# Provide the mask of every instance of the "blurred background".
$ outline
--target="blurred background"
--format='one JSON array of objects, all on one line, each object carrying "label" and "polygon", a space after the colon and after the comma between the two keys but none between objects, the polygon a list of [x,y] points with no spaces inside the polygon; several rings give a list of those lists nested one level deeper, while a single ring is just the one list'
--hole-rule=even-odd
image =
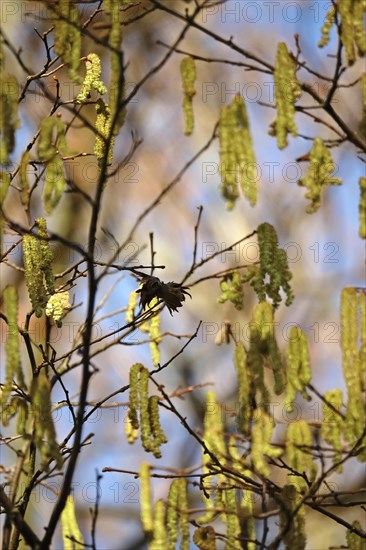
[{"label": "blurred background", "polygon": [[[114,240],[125,244],[116,261],[133,266],[151,264],[149,233],[154,233],[155,263],[166,267],[154,273],[164,281],[180,281],[191,265],[198,205],[204,207],[198,236],[197,261],[229,246],[252,232],[263,221],[273,224],[288,255],[295,298],[291,307],[279,306],[276,335],[281,351],[286,349],[291,325],[296,324],[308,334],[314,385],[320,393],[335,387],[345,388],[341,369],[339,307],[342,287],[364,285],[363,243],[358,237],[358,180],[365,170],[353,146],[346,144],[331,150],[343,186],[327,188],[322,206],[315,214],[307,215],[303,189],[296,184],[305,173],[308,163],[294,161],[310,150],[312,138],[334,139],[334,133],[302,114],[296,115],[300,138],[290,138],[288,147],[281,152],[267,130],[275,117],[272,76],[227,63],[246,61],[241,55],[198,29],[190,29],[178,49],[220,62],[197,61],[196,95],[193,100],[195,126],[193,136],[185,137],[179,64],[183,55],[174,52],[166,64],[144,84],[128,106],[126,122],[117,139],[113,164],[117,165],[129,151],[132,131],[143,141],[131,161],[110,180],[104,194],[98,236],[98,261],[108,262],[117,248]],[[194,286],[184,307],[171,317],[165,308],[161,316],[161,332],[169,332],[160,345],[162,364],[178,352],[202,320],[198,336],[156,379],[170,392],[194,384],[210,384],[225,407],[228,427],[235,429],[236,377],[232,358],[235,344],[216,346],[214,340],[226,319],[231,322],[236,336],[248,342],[247,326],[257,298],[248,286],[243,311],[237,311],[232,304],[218,305],[219,281],[212,278]],[[289,50],[296,51],[294,35],[298,35],[303,58],[314,71],[331,78],[335,69],[336,34],[333,28],[329,45],[322,50],[316,48],[329,1],[266,2],[241,0],[206,6],[196,20],[199,25],[274,65],[277,42],[286,41]],[[161,410],[162,423],[169,440],[159,461],[145,454],[139,441],[129,446],[124,433],[128,391],[115,396],[86,422],[83,435],[94,434],[79,461],[73,489],[80,526],[87,542],[97,493],[96,475],[106,466],[135,472],[143,459],[156,466],[184,468],[201,463],[201,450],[172,414]],[[129,236],[135,221],[212,135],[221,107],[230,103],[236,93],[241,93],[246,101],[258,166],[259,201],[254,208],[241,196],[230,213],[220,193],[218,138],[198,159]],[[137,479],[131,474],[104,473],[99,486],[98,548],[109,550],[145,548],[140,523],[140,491]],[[166,53],[179,34],[185,23],[159,9],[139,19],[149,2],[141,1],[121,12],[121,21],[137,20],[123,27],[127,94]],[[4,33],[23,61],[25,71],[5,46],[6,69],[16,75],[22,89],[29,74],[39,73],[45,62],[45,45],[39,37],[53,25],[47,5],[39,2],[2,1],[1,14]],[[152,369],[149,345],[138,345],[148,337],[139,330],[92,358],[96,373],[90,383],[89,403],[99,401],[126,384],[131,365],[138,361]],[[125,325],[124,309],[137,282],[130,274],[112,273],[102,281],[98,295],[99,302],[109,292],[99,311],[94,334],[97,338]],[[86,247],[91,209],[80,195],[68,191],[47,221],[50,230]],[[21,123],[13,157],[14,169],[42,119],[50,113],[52,104],[34,80],[20,106]],[[74,308],[58,330],[55,326],[50,337],[59,357],[68,350],[85,317],[87,281],[80,277],[71,292]],[[255,237],[251,238],[196,270],[186,284],[228,268],[259,260]],[[309,549],[345,544],[344,527],[311,512],[307,514]],[[60,476],[35,490],[27,517],[41,535],[61,484]],[[356,131],[361,117],[361,91],[359,86],[337,90],[332,105],[350,127]],[[97,162],[92,155],[65,162],[66,174],[83,190],[93,196],[97,180]],[[178,409],[194,429],[202,429],[206,386],[175,401]],[[103,42],[109,32],[100,13],[88,29],[100,39],[98,45],[86,36],[82,54],[96,53],[102,58],[103,80],[109,83],[109,56]],[[30,305],[22,274],[2,265],[1,285],[17,284],[20,300],[19,322],[23,324]],[[75,151],[93,153],[94,134],[77,121],[66,134],[69,147]],[[356,462],[348,462],[346,471],[331,478],[337,490],[359,488],[365,470]],[[321,420],[321,403],[314,394],[311,403],[298,399],[294,415],[315,422]],[[58,274],[80,259],[76,252],[53,243]],[[59,441],[63,439],[73,425],[67,407],[59,407],[54,414]],[[79,90],[64,71],[56,72],[63,102],[74,99]],[[283,410],[281,398],[275,397],[276,440],[281,441],[286,423],[293,419]],[[72,402],[77,402],[81,371],[77,366],[64,377]],[[28,225],[15,191],[7,199],[7,212],[13,219]],[[301,69],[297,78],[312,85],[324,97],[330,85]],[[35,341],[43,342],[45,327],[43,318],[33,320],[31,327]],[[42,215],[41,191],[37,189],[32,198],[31,219]],[[80,22],[84,22],[99,3],[79,2]],[[154,482],[154,499],[166,497],[170,480]],[[360,75],[361,60],[343,75],[343,83],[350,83]],[[182,13],[192,2],[169,0],[161,3]],[[14,247],[9,258],[14,265],[22,265],[21,246]],[[2,446],[1,462],[9,468],[15,456]],[[52,75],[42,79],[48,90],[56,93],[56,82]],[[56,384],[52,397],[55,404],[64,399],[63,390]],[[82,108],[84,116],[94,123],[94,106]],[[191,490],[191,506],[201,507],[198,491]],[[62,120],[69,123],[73,114],[61,107]],[[300,105],[313,105],[313,99],[303,94]],[[356,519],[352,508],[343,515],[348,522]],[[4,235],[5,248],[19,239]],[[62,548],[59,531],[53,548]],[[30,368],[24,352],[23,368]],[[71,364],[80,359],[75,352]],[[6,335],[2,324],[2,344]]]}]

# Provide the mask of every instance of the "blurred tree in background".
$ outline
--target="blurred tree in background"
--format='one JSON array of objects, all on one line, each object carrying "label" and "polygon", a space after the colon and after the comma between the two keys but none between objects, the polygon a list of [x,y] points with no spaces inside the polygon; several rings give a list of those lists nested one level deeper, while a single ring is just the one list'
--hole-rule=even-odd
[{"label": "blurred tree in background", "polygon": [[362,261],[366,234],[366,100],[364,0],[280,2],[217,0],[121,0],[32,2],[3,0],[1,7],[0,80],[1,331],[1,511],[3,548],[186,549],[365,548],[365,425],[366,299]]}]

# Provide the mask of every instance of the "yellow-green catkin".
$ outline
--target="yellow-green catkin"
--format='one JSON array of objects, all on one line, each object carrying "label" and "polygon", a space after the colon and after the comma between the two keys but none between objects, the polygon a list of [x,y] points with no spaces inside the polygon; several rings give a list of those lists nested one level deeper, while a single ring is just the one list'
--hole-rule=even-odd
[{"label": "yellow-green catkin", "polygon": [[284,530],[283,541],[284,541],[286,550],[305,550],[306,546],[305,515],[304,505],[300,506],[295,515],[292,514],[298,506],[301,499],[301,495],[294,484],[288,484],[283,487],[280,499],[281,500],[280,521],[280,530]]},{"label": "yellow-green catkin", "polygon": [[270,469],[266,459],[266,457],[273,458],[278,458],[282,453],[283,450],[270,444],[274,427],[274,422],[272,417],[267,414],[261,409],[256,409],[253,414],[254,422],[252,429],[252,440],[251,455],[254,468],[257,473],[265,477],[270,476]]},{"label": "yellow-green catkin", "polygon": [[241,550],[242,546],[239,540],[241,533],[241,529],[238,515],[237,506],[237,501],[236,497],[237,491],[235,487],[228,487],[223,490],[223,494],[224,512],[222,515],[225,522],[227,526],[227,542],[226,549]]},{"label": "yellow-green catkin", "polygon": [[140,363],[136,363],[131,367],[129,375],[129,383],[130,387],[129,398],[128,415],[131,425],[134,430],[138,430],[139,426],[138,414],[139,408],[139,382],[140,370],[145,367]]},{"label": "yellow-green catkin", "polygon": [[272,122],[269,134],[277,137],[277,145],[279,149],[284,149],[288,144],[288,133],[295,137],[297,136],[297,126],[295,120],[295,104],[301,93],[301,89],[296,77],[296,64],[289,53],[285,42],[280,42],[277,48],[275,69],[274,73],[275,89],[275,101],[277,112],[277,118]]},{"label": "yellow-green catkin", "polygon": [[180,69],[183,91],[184,95],[183,100],[183,108],[185,123],[185,135],[188,136],[192,134],[194,126],[193,98],[196,93],[195,86],[196,76],[197,78],[195,60],[191,57],[186,57],[181,60]]},{"label": "yellow-green catkin", "polygon": [[101,79],[101,64],[100,59],[98,55],[94,53],[90,53],[86,58],[86,75],[82,85],[82,88],[77,97],[76,100],[77,103],[82,103],[88,100],[90,96],[91,91],[93,90],[97,91],[101,96],[107,93],[107,89],[102,80]]},{"label": "yellow-green catkin", "polygon": [[51,396],[51,385],[44,368],[42,369],[34,379],[32,383],[31,394],[32,409],[34,417],[35,431],[35,443],[40,452],[42,463],[42,468],[47,469],[49,460],[54,459],[58,468],[62,468],[63,460],[56,439],[56,433],[52,417]]},{"label": "yellow-green catkin", "polygon": [[143,529],[146,534],[152,533],[154,525],[153,520],[152,498],[151,493],[151,484],[150,475],[151,467],[149,463],[143,462],[140,466],[140,484],[141,506],[141,520]]},{"label": "yellow-green catkin", "polygon": [[245,103],[241,95],[237,94],[230,105],[221,108],[219,126],[220,158],[221,191],[223,196],[227,201],[227,205],[228,209],[233,209],[236,200],[239,196],[239,186],[244,195],[249,201],[251,205],[255,205],[257,200],[257,183],[258,179],[256,159],[253,146],[250,130],[249,120]]},{"label": "yellow-green catkin", "polygon": [[[240,518],[242,537],[245,532],[247,550],[256,550],[256,546],[255,542],[256,537],[255,530],[255,521],[253,515],[253,493],[249,490],[243,489],[238,509],[238,515]],[[228,447],[228,451],[232,462],[231,469],[244,477],[251,478],[253,474],[248,461],[239,450],[241,448],[237,446],[236,438],[230,435]]]},{"label": "yellow-green catkin", "polygon": [[190,546],[189,521],[188,504],[187,481],[184,479],[179,479],[178,482],[179,502],[180,508],[180,521],[181,543],[181,550],[189,550]]},{"label": "yellow-green catkin", "polygon": [[135,315],[135,311],[138,301],[138,294],[134,291],[133,290],[130,294],[126,313],[126,322],[128,323],[132,323],[134,319]]},{"label": "yellow-green catkin", "polygon": [[4,39],[2,35],[0,35],[0,74],[2,73],[4,66],[4,53],[3,49]]},{"label": "yellow-green catkin", "polygon": [[[333,460],[333,464],[339,462],[342,458],[342,443],[341,439],[344,423],[342,415],[336,413],[342,408],[343,402],[343,397],[342,392],[339,388],[327,391],[324,393],[323,412],[323,418],[321,426],[321,435],[325,441],[331,445],[335,452]],[[337,468],[338,473],[342,472],[342,464],[339,464]]]},{"label": "yellow-green catkin", "polygon": [[[366,412],[363,403],[363,398],[365,367],[362,361],[365,355],[365,342],[366,336],[362,332],[366,326],[366,307],[365,303],[366,299],[366,291],[363,289],[358,289],[351,287],[343,288],[341,300],[341,341],[343,372],[347,389],[347,405],[345,425],[345,436],[348,441],[353,442],[361,438],[366,422]],[[358,455],[359,460],[366,460],[366,451]]]},{"label": "yellow-green catkin", "polygon": [[[247,362],[252,382],[253,392],[257,402],[261,403],[264,410],[270,399],[270,395],[264,381],[264,363],[265,359],[260,346],[260,338],[258,335],[258,326],[252,319],[249,324],[249,348],[247,354]],[[250,421],[252,418],[253,412],[250,408]]]},{"label": "yellow-green catkin", "polygon": [[305,198],[310,200],[310,204],[306,207],[306,213],[313,213],[317,211],[321,204],[322,194],[327,185],[340,185],[342,180],[332,175],[336,171],[336,166],[329,151],[321,138],[315,138],[313,142],[313,146],[310,152],[310,163],[306,175],[298,181],[298,185],[305,187],[307,190]]},{"label": "yellow-green catkin", "polygon": [[[226,453],[226,447],[224,437],[224,429],[222,415],[222,409],[216,398],[214,391],[208,391],[206,397],[206,404],[204,422],[204,432],[203,439],[207,448],[219,461],[225,461]],[[214,486],[214,480],[216,479],[216,473],[211,476],[206,475],[202,482],[204,489],[202,493],[202,498],[206,508],[206,513],[201,516],[197,519],[197,524],[211,523],[217,514],[216,509],[217,491]],[[208,474],[212,471],[211,466],[212,458],[208,453],[202,452],[203,468],[203,474]],[[220,473],[217,477],[219,481],[224,480]]]},{"label": "yellow-green catkin", "polygon": [[277,395],[281,394],[283,392],[285,385],[281,354],[275,337],[275,333],[274,310],[272,305],[266,301],[262,301],[254,308],[253,322],[258,332],[257,339],[257,343],[260,352],[267,360],[267,367],[269,360],[274,377],[274,390]]},{"label": "yellow-green catkin", "polygon": [[362,117],[358,127],[359,132],[364,139],[366,139],[366,74],[365,72],[362,76],[361,81],[362,103]]},{"label": "yellow-green catkin", "polygon": [[170,486],[168,497],[167,510],[167,527],[169,539],[168,550],[175,550],[179,535],[179,487],[178,480],[174,480]]},{"label": "yellow-green catkin", "polygon": [[53,253],[49,246],[48,238],[47,225],[46,219],[42,217],[35,219],[36,224],[40,250],[41,265],[41,269],[44,275],[45,284],[48,294],[55,294],[55,283],[53,271],[53,264],[54,258]]},{"label": "yellow-green catkin", "polygon": [[21,435],[25,435],[27,430],[27,424],[29,409],[29,405],[26,399],[14,397],[15,405],[15,409],[17,416],[17,422],[16,427],[17,433]]},{"label": "yellow-green catkin", "polygon": [[246,352],[243,344],[240,342],[236,345],[234,357],[234,365],[235,365],[238,383],[238,399],[239,403],[238,422],[238,426],[239,430],[246,434],[249,433],[251,413],[251,373],[248,367],[247,362]]},{"label": "yellow-green catkin", "polygon": [[29,151],[25,151],[22,156],[19,168],[19,181],[21,190],[20,195],[21,202],[27,211],[28,210],[29,204],[30,190],[29,186],[28,171],[28,167],[30,160],[30,155]]},{"label": "yellow-green catkin", "polygon": [[218,303],[224,303],[230,301],[234,306],[237,310],[241,310],[243,307],[244,294],[243,291],[243,279],[238,271],[234,271],[223,277],[223,278],[220,282],[220,287],[222,294],[218,299]]},{"label": "yellow-green catkin", "polygon": [[47,162],[46,168],[45,185],[44,183],[43,199],[44,207],[46,214],[50,215],[58,204],[66,188],[66,181],[63,163],[62,159],[57,155]]},{"label": "yellow-green catkin", "polygon": [[150,342],[150,348],[153,364],[156,368],[160,363],[160,352],[159,345],[162,339],[160,332],[160,314],[158,313],[153,316],[150,322],[149,331],[151,341]]},{"label": "yellow-green catkin", "polygon": [[360,366],[361,386],[361,390],[366,393],[366,292],[364,291],[359,293],[359,304],[360,318],[359,322],[360,330],[360,337],[359,358]]},{"label": "yellow-green catkin", "polygon": [[232,209],[239,195],[237,176],[237,164],[236,153],[233,144],[233,137],[235,133],[236,122],[234,115],[230,106],[223,106],[220,111],[219,135],[220,145],[220,164],[221,186],[221,192],[223,197],[227,202],[228,209]]},{"label": "yellow-green catkin", "polygon": [[364,15],[366,11],[366,2],[363,0],[358,0],[348,1],[338,0],[336,5],[340,18],[340,35],[345,51],[347,63],[350,66],[355,63],[357,55],[361,57],[365,55],[366,51],[366,35],[364,27]]},{"label": "yellow-green catkin", "polygon": [[107,163],[109,166],[112,162],[113,155],[114,137],[111,136],[111,129],[112,122],[111,111],[108,105],[104,103],[104,101],[100,99],[96,104],[96,111],[97,115],[95,125],[97,132],[94,147],[94,154],[99,161],[102,161],[106,153],[108,145]]},{"label": "yellow-green catkin", "polygon": [[[208,391],[206,399],[206,408],[204,422],[204,441],[209,449],[217,458],[222,460],[226,455],[226,447],[224,437],[224,430],[222,414],[222,408],[220,404],[217,400],[214,392]],[[212,459],[206,455],[205,455],[210,462]]]},{"label": "yellow-green catkin", "polygon": [[10,184],[10,174],[6,172],[2,171],[0,171],[0,207],[2,207],[8,192]]},{"label": "yellow-green catkin", "polygon": [[83,538],[78,525],[75,510],[75,505],[73,497],[70,494],[67,498],[66,503],[61,515],[62,533],[63,541],[63,545],[64,550],[81,550],[85,548]]},{"label": "yellow-green catkin", "polygon": [[3,408],[5,407],[13,385],[13,379],[21,388],[25,388],[24,378],[21,366],[19,343],[18,322],[17,324],[18,310],[18,300],[17,291],[14,286],[7,286],[5,289],[3,294],[4,308],[7,319],[7,331],[5,348],[6,356],[6,364],[5,368],[6,376],[5,383],[2,390],[1,399],[1,403]]},{"label": "yellow-green catkin", "polygon": [[308,395],[306,391],[306,386],[310,383],[312,375],[311,373],[309,352],[307,338],[303,331],[298,327],[292,327],[290,331],[288,347],[286,353],[286,372],[287,378],[285,404],[288,412],[292,411],[295,398],[297,392],[300,392],[304,398],[308,399]]},{"label": "yellow-green catkin", "polygon": [[49,298],[49,296],[55,292],[54,276],[52,271],[53,255],[49,247],[46,220],[43,218],[36,218],[37,236],[33,235],[24,235],[22,243],[26,284],[33,308],[37,317],[41,316]]},{"label": "yellow-green catkin", "polygon": [[286,299],[285,303],[288,307],[293,302],[294,296],[290,283],[292,275],[289,269],[287,256],[285,250],[279,247],[278,238],[277,234],[273,226],[266,222],[259,225],[257,229],[257,234],[260,256],[260,264],[259,268],[250,280],[250,284],[254,289],[257,294],[260,301],[265,301],[267,295],[272,301],[272,305],[275,310],[278,307],[282,299],[280,292],[281,287],[286,295]]},{"label": "yellow-green catkin", "polygon": [[122,26],[119,13],[121,6],[120,0],[106,0],[103,4],[103,9],[109,16],[111,24],[111,28],[108,39],[109,46],[111,47],[111,59],[109,95],[110,116],[113,123],[113,135],[116,136],[124,123],[126,114],[126,108],[124,104],[125,94],[124,59],[120,49],[122,38]]},{"label": "yellow-green catkin", "polygon": [[366,177],[360,177],[359,180],[360,195],[359,204],[359,235],[362,239],[366,239]]},{"label": "yellow-green catkin", "polygon": [[46,315],[52,317],[58,327],[62,327],[62,319],[66,311],[70,309],[71,305],[69,301],[69,292],[67,291],[57,293],[53,294],[49,299],[47,303],[45,311]]},{"label": "yellow-green catkin", "polygon": [[[3,204],[8,192],[10,184],[10,176],[11,175],[6,172],[2,171],[0,171],[0,213],[2,208]],[[4,222],[3,217],[1,214],[0,221],[0,253],[2,252],[3,236],[3,226]]]},{"label": "yellow-green catkin", "polygon": [[[294,470],[300,474],[305,473],[310,482],[315,478],[317,468],[313,460],[311,451],[312,441],[312,435],[311,430],[308,424],[305,420],[299,420],[289,424],[286,437],[286,449],[288,465]],[[301,477],[294,477],[290,474],[291,481],[299,485],[299,487],[306,487],[305,480]]]},{"label": "yellow-green catkin", "polygon": [[335,22],[335,9],[333,4],[329,9],[326,15],[321,31],[321,38],[318,44],[318,47],[322,48],[328,44],[329,40],[330,31],[332,27]]},{"label": "yellow-green catkin", "polygon": [[0,69],[0,164],[8,164],[10,161],[10,154],[14,151],[15,145],[15,133],[20,124],[18,114],[18,83],[16,77],[13,75],[5,73]]},{"label": "yellow-green catkin", "polygon": [[152,541],[149,545],[149,550],[165,550],[167,546],[168,539],[167,534],[167,529],[165,519],[166,513],[166,509],[164,501],[160,499],[155,502],[154,509]]},{"label": "yellow-green catkin", "polygon": [[[148,318],[147,320],[140,324],[139,325],[139,329],[141,332],[148,333],[150,332],[150,321]],[[154,309],[158,302],[158,300],[156,297],[152,299],[149,305],[146,304],[144,309],[145,311],[152,310]]]},{"label": "yellow-green catkin", "polygon": [[[251,491],[244,490],[242,498],[240,504],[240,518],[243,531],[248,539],[247,543],[247,550],[256,550],[256,543],[254,542],[256,539],[255,520],[253,516],[253,496]],[[246,470],[244,474],[250,477],[250,470]]]},{"label": "yellow-green catkin", "polygon": [[26,284],[29,295],[36,317],[41,317],[44,308],[47,302],[47,294],[43,280],[43,273],[41,269],[41,265],[42,259],[38,239],[33,235],[24,235],[22,242]]},{"label": "yellow-green catkin", "polygon": [[74,82],[79,83],[81,80],[78,74],[78,69],[80,64],[81,50],[81,29],[77,28],[80,22],[80,16],[77,6],[68,0],[56,0],[54,7],[55,20],[54,25],[54,37],[55,41],[54,48],[54,52],[62,58],[67,67],[69,76]]},{"label": "yellow-green catkin", "polygon": [[[153,364],[156,368],[160,363],[160,350],[159,345],[162,340],[162,337],[160,331],[160,313],[158,312],[152,316],[150,320],[144,322],[139,327],[142,332],[148,332],[150,337],[150,348]],[[150,309],[154,308],[158,302],[158,298],[154,298],[150,303]]]},{"label": "yellow-green catkin", "polygon": [[154,442],[155,451],[154,452],[154,456],[159,459],[161,455],[160,446],[168,442],[168,440],[161,426],[158,406],[159,402],[159,398],[157,395],[149,396],[149,401],[148,405],[150,418],[150,424],[151,432]]},{"label": "yellow-green catkin", "polygon": [[139,402],[140,418],[141,442],[146,452],[153,452],[154,450],[153,438],[152,437],[150,420],[149,409],[148,383],[149,381],[149,371],[145,367],[140,370],[139,389],[139,396],[140,404]]},{"label": "yellow-green catkin", "polygon": [[[347,530],[346,537],[347,547],[351,550],[365,550],[366,545],[365,544],[365,540],[356,533],[350,530]],[[359,521],[355,520],[352,524],[352,527],[362,531],[362,527]]]}]

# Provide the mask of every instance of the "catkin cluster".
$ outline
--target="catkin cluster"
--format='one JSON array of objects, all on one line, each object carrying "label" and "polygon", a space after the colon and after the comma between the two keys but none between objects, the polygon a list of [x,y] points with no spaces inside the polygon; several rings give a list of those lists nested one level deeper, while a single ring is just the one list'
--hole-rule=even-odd
[{"label": "catkin cluster", "polygon": [[152,452],[156,458],[161,458],[161,453],[160,446],[168,441],[161,427],[158,407],[160,398],[156,395],[148,396],[149,371],[140,363],[135,363],[130,370],[130,393],[128,415],[128,421],[126,424],[126,428],[128,440],[131,443],[137,438],[137,430],[140,429],[141,435],[141,442],[146,452]]},{"label": "catkin cluster", "polygon": [[[244,525],[250,539],[254,541],[255,537],[255,530],[254,521],[252,516],[253,506],[251,491],[245,489],[241,490],[242,499],[238,499],[238,489],[237,482],[233,481],[220,471],[221,467],[229,467],[231,472],[242,475],[250,479],[253,470],[245,457],[238,451],[237,442],[233,436],[229,437],[227,441],[224,433],[223,408],[218,402],[214,393],[210,390],[206,397],[206,404],[203,441],[209,453],[203,449],[202,457],[203,463],[202,473],[203,477],[201,483],[203,488],[202,498],[207,511],[196,520],[200,527],[195,531],[193,539],[198,548],[210,550],[216,548],[216,535],[213,527],[203,527],[204,524],[213,522],[219,514],[226,527],[226,534],[228,547],[239,550],[241,546],[242,529]],[[251,434],[252,440],[256,438],[257,446],[255,452],[255,464],[259,464],[260,469],[261,458],[259,455],[262,451],[272,456],[277,455],[276,450],[270,444],[261,446],[259,439],[264,439],[258,434],[254,436],[254,428]],[[248,542],[248,550],[255,550],[255,542]],[[264,438],[269,444],[270,433]],[[259,411],[258,420],[263,412]]]},{"label": "catkin cluster", "polygon": [[219,125],[220,159],[221,191],[223,196],[227,201],[227,205],[229,209],[233,208],[236,200],[239,196],[239,186],[244,195],[252,205],[255,205],[257,200],[257,182],[258,178],[256,166],[256,160],[250,132],[249,121],[245,103],[241,95],[237,94],[230,105],[221,108]]},{"label": "catkin cluster", "polygon": [[142,463],[140,467],[141,501],[141,520],[144,531],[149,541],[149,550],[176,550],[179,537],[181,550],[189,550],[190,546],[190,537],[188,519],[188,505],[187,482],[183,478],[174,480],[170,487],[167,502],[164,502],[161,498],[157,500],[153,506],[152,501],[151,478],[151,466],[147,463]]},{"label": "catkin cluster", "polygon": [[[112,129],[113,119],[110,106],[101,98],[98,98],[95,105],[96,113],[96,119],[95,124],[96,134],[94,148],[94,154],[99,161],[103,160],[108,147],[107,163],[109,166],[112,162],[114,142],[116,141],[112,135]],[[102,72],[100,59],[98,55],[94,53],[90,53],[86,58],[86,75],[79,93],[76,99],[77,103],[86,103],[90,97],[91,92],[94,90],[100,95],[104,95],[108,92],[106,87],[101,79]],[[115,58],[112,51],[112,60]],[[119,21],[117,18],[117,23],[119,26]]]},{"label": "catkin cluster", "polygon": [[321,31],[322,35],[318,46],[323,47],[328,44],[330,31],[333,25],[336,21],[336,13],[339,18],[338,25],[340,33],[340,37],[345,51],[347,63],[350,66],[355,63],[357,56],[364,56],[366,52],[366,35],[364,27],[364,15],[366,11],[366,3],[362,0],[337,0],[330,8],[326,16],[324,24]]}]

